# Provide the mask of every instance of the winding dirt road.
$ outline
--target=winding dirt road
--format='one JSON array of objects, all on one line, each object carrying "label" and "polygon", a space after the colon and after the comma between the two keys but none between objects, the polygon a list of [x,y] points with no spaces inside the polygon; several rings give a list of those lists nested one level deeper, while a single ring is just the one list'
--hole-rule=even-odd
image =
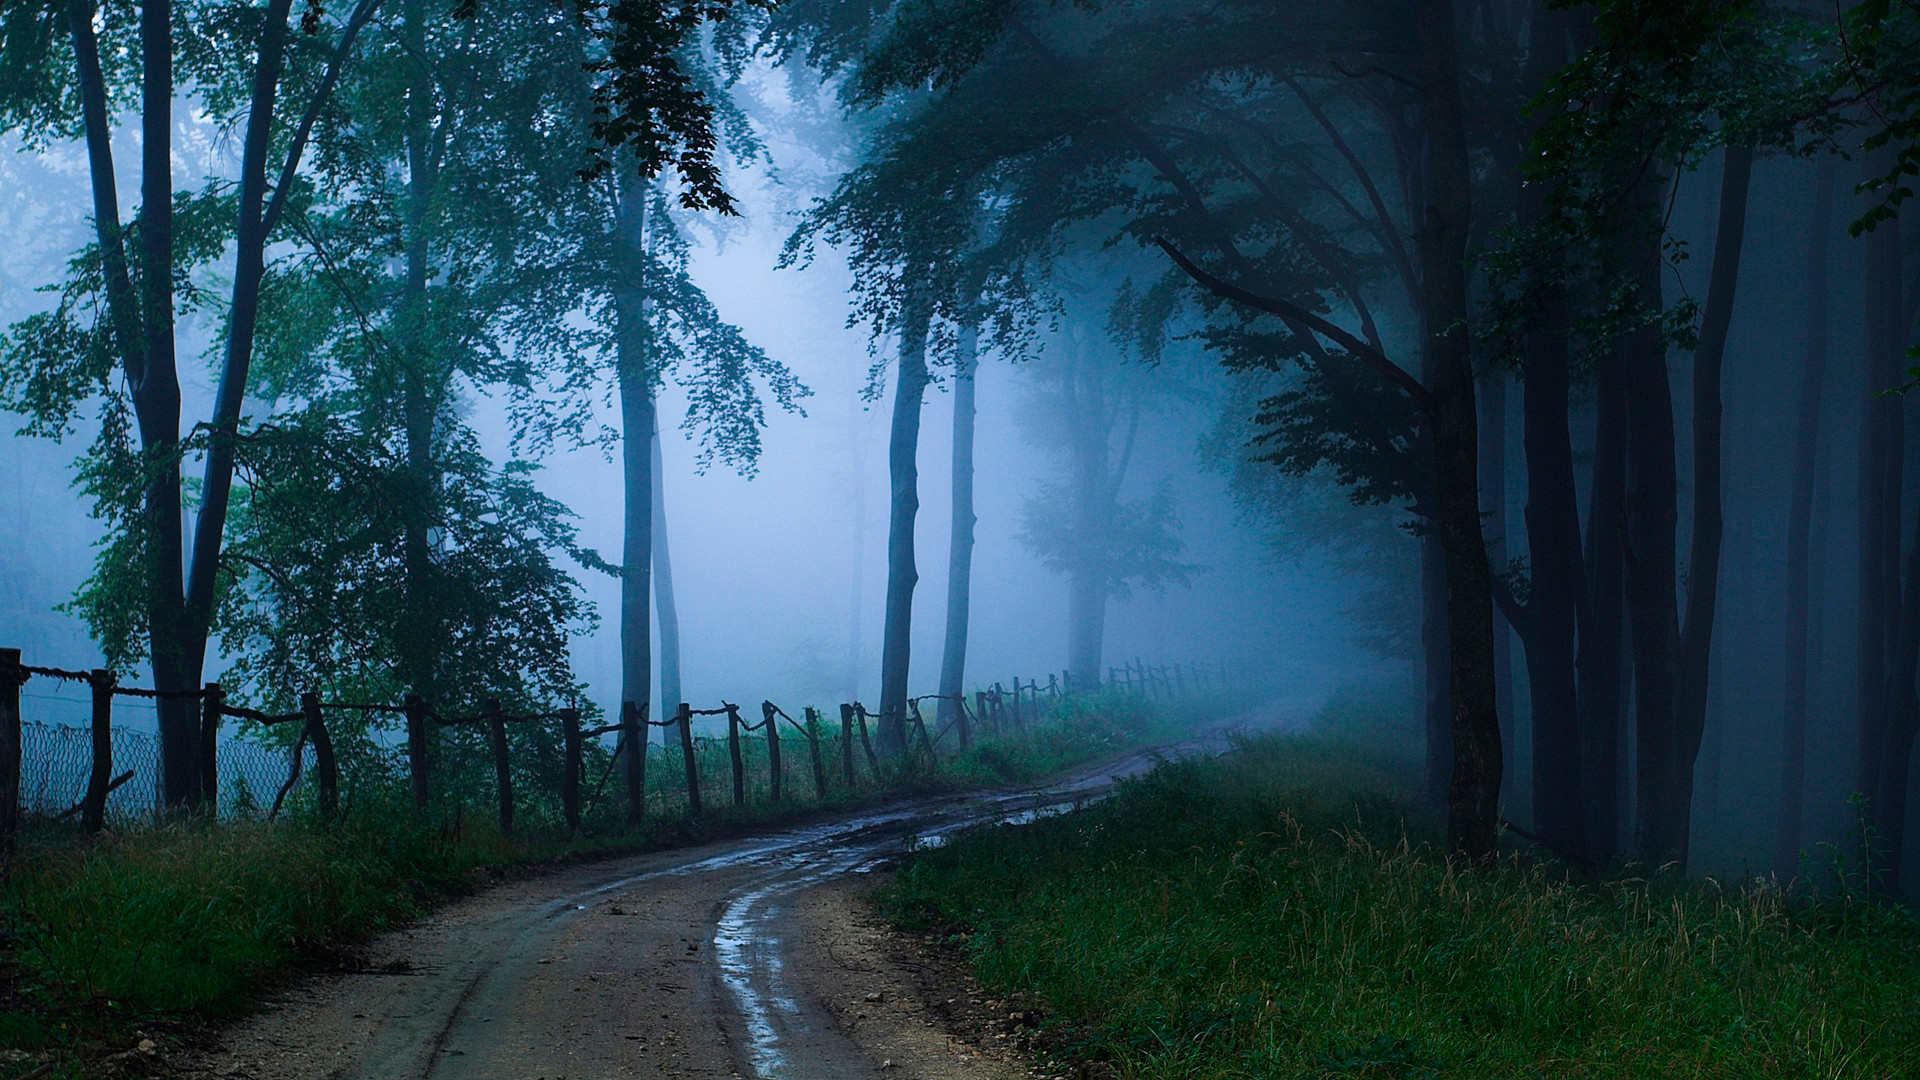
[{"label": "winding dirt road", "polygon": [[1166,756],[1219,752],[1233,730],[1301,726],[1305,709],[1267,709],[1212,727],[1186,742],[1125,755],[1041,788],[904,802],[857,815],[751,838],[605,861],[502,886],[460,902],[369,948],[362,970],[307,979],[183,1066],[187,1075],[276,1080],[593,1080],[634,1077],[787,1080],[1010,1078],[1030,1075],[1013,1056],[955,1042],[942,1028],[959,1000],[927,1001],[879,927],[862,917],[851,887],[913,842],[928,842],[953,829],[1071,808]]}]

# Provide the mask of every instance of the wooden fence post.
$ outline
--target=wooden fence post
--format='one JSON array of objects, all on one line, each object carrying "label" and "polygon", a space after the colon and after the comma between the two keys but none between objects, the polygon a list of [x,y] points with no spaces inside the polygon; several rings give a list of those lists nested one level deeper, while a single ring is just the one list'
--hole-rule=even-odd
[{"label": "wooden fence post", "polygon": [[971,741],[971,726],[965,694],[961,691],[956,702],[955,716],[956,732],[959,743],[959,749],[963,752],[969,748]]},{"label": "wooden fence post", "polygon": [[512,836],[514,814],[513,791],[506,726],[500,701],[495,698],[487,698],[484,703],[483,712],[487,720],[494,763],[499,822],[503,835]]},{"label": "wooden fence post", "polygon": [[424,810],[428,803],[430,761],[428,748],[427,709],[424,699],[416,692],[408,692],[404,698],[409,774],[412,797],[417,810]]},{"label": "wooden fence post", "polygon": [[22,739],[22,719],[20,709],[20,688],[27,676],[20,669],[21,649],[0,649],[0,844],[11,845],[17,831],[20,815]]},{"label": "wooden fence post", "polygon": [[934,757],[934,749],[924,719],[923,713],[917,700],[910,699],[909,704],[911,718],[914,729],[918,732],[922,747],[929,759],[930,765]]},{"label": "wooden fence post", "polygon": [[627,755],[624,772],[627,791],[627,822],[637,825],[645,819],[645,773],[649,731],[646,716],[646,706],[629,700],[622,703],[621,720],[625,751]]},{"label": "wooden fence post", "polygon": [[218,682],[207,682],[203,687],[200,741],[200,767],[203,799],[212,820],[218,821],[217,739],[222,718],[223,690]]},{"label": "wooden fence post", "polygon": [[301,706],[305,719],[306,731],[315,751],[320,813],[324,820],[332,820],[338,813],[338,771],[332,743],[325,725],[318,692],[308,691],[301,695]]},{"label": "wooden fence post", "polygon": [[682,747],[689,812],[690,816],[697,817],[702,813],[697,764],[693,737],[691,731],[691,709],[689,703],[679,703],[677,719]]},{"label": "wooden fence post", "polygon": [[824,801],[827,796],[827,783],[822,753],[820,745],[820,727],[818,710],[812,707],[806,707],[804,713],[817,799]]},{"label": "wooden fence post", "polygon": [[113,673],[105,669],[96,669],[90,672],[89,683],[92,701],[91,728],[92,759],[88,786],[82,813],[83,828],[90,833],[98,833],[104,826],[104,810],[112,775],[112,749],[111,726],[113,692],[115,681]]},{"label": "wooden fence post", "polygon": [[776,707],[769,701],[763,701],[763,722],[766,730],[770,769],[770,800],[776,804],[781,800],[782,774],[781,749],[777,725]]},{"label": "wooden fence post", "polygon": [[[983,726],[983,731],[990,730],[989,717],[988,695],[986,691],[980,690],[975,692],[975,717]],[[997,735],[997,731],[992,733]]]},{"label": "wooden fence post", "polygon": [[564,817],[570,832],[577,832],[580,826],[580,785],[583,749],[579,709],[569,707],[559,711],[562,726],[564,757],[561,793]]},{"label": "wooden fence post", "polygon": [[854,708],[860,741],[872,775],[877,782],[880,777],[880,766],[873,747],[866,721],[868,714],[861,703],[855,701]]},{"label": "wooden fence post", "polygon": [[855,780],[853,749],[853,719],[854,705],[843,702],[840,707],[842,720],[840,738],[844,780],[847,787],[853,787]]},{"label": "wooden fence post", "polygon": [[723,702],[728,724],[728,747],[732,771],[733,805],[737,807],[743,806],[745,799],[744,776],[744,765],[740,740],[740,728],[742,722],[735,705]]}]

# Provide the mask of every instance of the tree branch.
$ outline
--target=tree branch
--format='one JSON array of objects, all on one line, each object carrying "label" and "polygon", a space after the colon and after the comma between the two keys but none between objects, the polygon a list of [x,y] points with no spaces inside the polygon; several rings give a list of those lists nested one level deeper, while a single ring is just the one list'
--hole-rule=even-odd
[{"label": "tree branch", "polygon": [[1412,375],[1377,350],[1345,330],[1291,302],[1254,293],[1217,277],[1201,269],[1164,237],[1155,237],[1154,242],[1193,280],[1217,296],[1303,325],[1334,342],[1351,355],[1374,369],[1403,391],[1424,412],[1431,416],[1437,412],[1437,401],[1434,395]]}]

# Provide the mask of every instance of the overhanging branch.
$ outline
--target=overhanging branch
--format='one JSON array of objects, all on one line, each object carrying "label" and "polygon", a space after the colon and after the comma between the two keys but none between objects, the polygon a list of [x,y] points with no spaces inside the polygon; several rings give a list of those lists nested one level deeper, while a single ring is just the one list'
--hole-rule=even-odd
[{"label": "overhanging branch", "polygon": [[1431,416],[1438,410],[1435,396],[1411,374],[1365,342],[1332,323],[1289,301],[1257,294],[1219,278],[1203,270],[1185,256],[1166,237],[1155,237],[1154,242],[1194,281],[1217,296],[1303,325],[1332,341],[1357,359],[1373,368],[1408,395],[1421,410]]}]

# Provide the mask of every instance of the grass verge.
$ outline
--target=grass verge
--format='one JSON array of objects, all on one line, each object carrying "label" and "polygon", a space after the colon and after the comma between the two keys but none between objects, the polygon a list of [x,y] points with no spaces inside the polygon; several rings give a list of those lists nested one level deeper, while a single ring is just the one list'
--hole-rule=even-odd
[{"label": "grass verge", "polygon": [[990,989],[1039,999],[1049,1017],[1043,1045],[1080,1063],[1083,1075],[1170,1078],[1327,1078],[1920,1077],[1920,930],[1907,912],[1840,897],[1821,904],[1791,901],[1772,885],[1646,880],[1622,871],[1600,879],[1513,855],[1491,870],[1464,872],[1437,855],[1436,837],[1410,809],[1403,765],[1336,738],[1254,739],[1219,761],[1170,764],[1078,814],[973,833],[914,857],[882,900],[899,925],[950,934]]},{"label": "grass verge", "polygon": [[[362,788],[342,821],[326,826],[300,814],[277,822],[183,823],[87,838],[45,830],[34,834],[7,860],[0,890],[0,1078],[26,1072],[48,1057],[61,1063],[60,1077],[105,1047],[124,1046],[143,1032],[228,1019],[249,1010],[259,991],[302,967],[336,962],[341,949],[417,918],[435,903],[517,868],[694,843],[912,793],[994,786],[1030,780],[1162,735],[1180,726],[1170,710],[1122,695],[1092,695],[1062,702],[1057,715],[1015,735],[985,741],[928,769],[874,778],[861,761],[862,783],[816,796],[804,751],[789,763],[784,801],[715,808],[699,820],[657,811],[640,830],[616,825],[607,815],[571,836],[533,801],[514,838],[503,837],[488,815],[491,793],[483,791],[423,818],[412,811],[398,786]],[[709,806],[727,794],[717,784],[709,789]],[[677,776],[650,776],[650,786],[677,780]]]}]

